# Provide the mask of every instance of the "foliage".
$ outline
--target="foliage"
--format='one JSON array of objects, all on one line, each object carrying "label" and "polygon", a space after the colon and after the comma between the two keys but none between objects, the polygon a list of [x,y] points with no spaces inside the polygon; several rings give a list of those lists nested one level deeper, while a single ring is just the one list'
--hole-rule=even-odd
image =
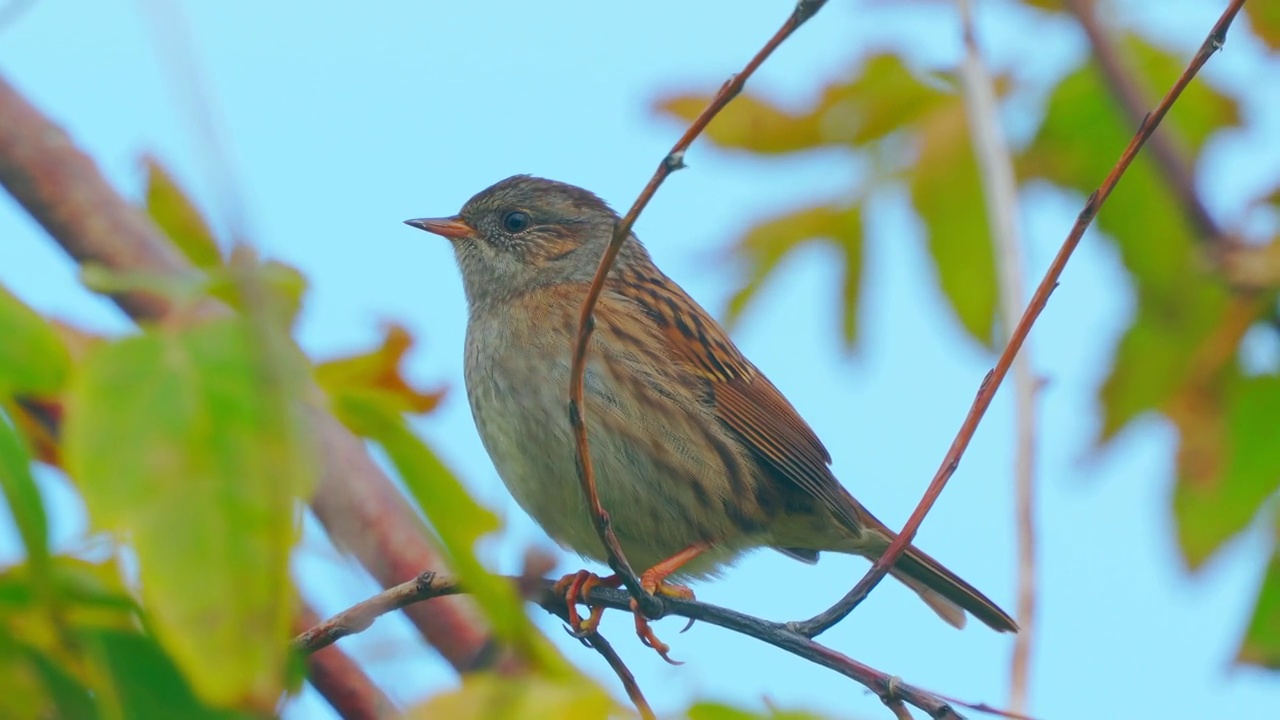
[{"label": "foliage", "polygon": [[[1123,261],[1138,301],[1133,319],[1113,351],[1109,374],[1097,390],[1103,419],[1095,448],[1102,449],[1138,418],[1156,412],[1174,424],[1180,435],[1171,494],[1176,539],[1188,567],[1195,569],[1253,522],[1273,523],[1267,509],[1280,489],[1280,397],[1276,367],[1263,376],[1247,377],[1238,358],[1240,344],[1250,330],[1273,333],[1280,273],[1266,271],[1280,247],[1280,238],[1264,238],[1229,252],[1211,247],[1239,240],[1207,237],[1177,208],[1180,200],[1149,155],[1140,155],[1095,222]],[[909,191],[925,232],[924,242],[938,272],[938,285],[963,329],[983,345],[992,343],[996,289],[993,253],[960,95],[915,77],[898,56],[872,53],[862,58],[852,71],[825,84],[816,102],[798,111],[783,110],[761,95],[745,94],[707,128],[710,141],[724,150],[754,154],[764,163],[778,155],[818,151],[852,154],[872,170],[844,196],[763,219],[730,243],[730,252],[743,270],[726,315],[735,320],[757,296],[781,258],[807,242],[835,244],[847,266],[841,300],[844,342],[855,345],[863,247],[872,242],[897,242],[900,238],[864,237],[857,210],[876,187],[901,186]],[[1101,183],[1134,132],[1095,62],[1086,61],[1049,89],[1044,119],[1031,141],[1016,152],[1015,164],[1022,183],[1045,182],[1086,195]],[[1193,160],[1215,134],[1240,124],[1239,100],[1198,79],[1190,85],[1161,128]],[[1185,59],[1130,33],[1117,42],[1123,58],[1151,98],[1166,91],[1185,65]],[[1273,561],[1239,660],[1276,668],[1280,647],[1272,619],[1280,616]],[[710,95],[688,93],[657,97],[653,106],[662,114],[685,123],[705,105]],[[1267,4],[1245,6],[1257,32],[1274,48],[1276,12]],[[1229,233],[1244,225],[1244,218],[1232,218]]]}]

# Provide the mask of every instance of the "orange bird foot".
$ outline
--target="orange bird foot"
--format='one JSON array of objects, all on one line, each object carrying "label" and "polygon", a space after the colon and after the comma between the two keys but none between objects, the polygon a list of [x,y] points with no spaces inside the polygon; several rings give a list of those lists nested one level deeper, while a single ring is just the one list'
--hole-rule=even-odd
[{"label": "orange bird foot", "polygon": [[[584,637],[597,629],[604,610],[601,606],[590,606],[590,615],[584,620],[577,610],[577,604],[587,604],[583,601],[595,587],[618,587],[622,584],[620,578],[615,575],[602,578],[586,569],[563,576],[553,587],[553,592],[564,596],[571,632],[577,637]],[[666,578],[707,549],[709,545],[700,543],[692,546],[646,570],[640,577],[641,588],[652,595],[687,600],[695,599],[694,593],[687,587],[665,582]],[[670,647],[657,638],[636,600],[632,598],[630,607],[634,617],[636,632],[642,643],[653,649],[666,661],[674,665],[682,664],[669,658]],[[681,633],[692,625],[691,621]]]}]

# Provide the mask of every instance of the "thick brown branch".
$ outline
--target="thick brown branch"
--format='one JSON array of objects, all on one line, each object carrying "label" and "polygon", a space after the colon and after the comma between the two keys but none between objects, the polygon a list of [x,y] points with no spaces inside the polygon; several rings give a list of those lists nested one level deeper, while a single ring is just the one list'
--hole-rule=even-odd
[{"label": "thick brown branch", "polygon": [[1189,65],[1153,112],[1145,117],[1136,134],[1100,187],[1090,196],[1054,260],[1045,274],[994,368],[981,384],[976,397],[959,431],[923,497],[898,536],[849,593],[830,609],[806,621],[795,624],[795,629],[812,638],[840,621],[859,604],[884,577],[914,537],[921,523],[953,474],[976,429],[1032,327],[1047,303],[1071,255],[1094,217],[1146,141],[1184,89],[1213,53],[1222,47],[1226,33],[1245,0],[1233,0],[1224,12]]},{"label": "thick brown branch", "polygon": [[[80,262],[95,262],[116,270],[179,276],[196,272],[161,232],[108,184],[92,160],[74,146],[68,136],[28,103],[12,86],[0,77],[0,182],[73,258]],[[394,586],[427,567],[443,567],[418,517],[366,451],[364,444],[317,403],[311,410],[319,440],[321,475],[312,507],[335,542],[353,553],[384,588]],[[408,611],[411,620],[448,661],[461,671],[473,667],[489,643],[478,616],[466,606],[439,600],[429,606],[417,605]],[[138,322],[161,320],[171,309],[169,299],[138,291],[116,295],[113,299]],[[219,314],[228,309],[210,300],[196,309],[199,314]]]},{"label": "thick brown branch", "polygon": [[765,60],[798,28],[821,9],[827,0],[799,0],[786,22],[751,59],[741,71],[727,80],[706,108],[693,122],[664,158],[634,203],[616,226],[581,307],[578,330],[573,349],[568,409],[569,420],[575,436],[577,469],[587,508],[592,515],[597,533],[606,550],[610,567],[620,578],[642,611],[651,617],[662,615],[662,601],[644,591],[611,529],[609,515],[600,502],[590,454],[584,411],[584,387],[586,355],[590,336],[593,330],[592,315],[610,268],[639,216],[664,180],[673,172],[684,167],[684,155],[691,144],[723,108],[740,93],[746,82]]}]

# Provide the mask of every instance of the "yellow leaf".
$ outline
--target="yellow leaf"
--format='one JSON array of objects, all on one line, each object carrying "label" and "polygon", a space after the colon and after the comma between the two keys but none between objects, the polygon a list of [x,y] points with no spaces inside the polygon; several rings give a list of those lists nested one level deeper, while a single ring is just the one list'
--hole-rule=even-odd
[{"label": "yellow leaf", "polygon": [[504,720],[508,718],[558,720],[564,719],[587,720],[615,717],[618,709],[602,689],[584,678],[576,677],[566,680],[557,680],[531,675],[513,677],[490,674],[469,674],[464,676],[462,686],[456,690],[439,695],[411,711],[407,718],[425,720],[439,718],[454,720]]}]

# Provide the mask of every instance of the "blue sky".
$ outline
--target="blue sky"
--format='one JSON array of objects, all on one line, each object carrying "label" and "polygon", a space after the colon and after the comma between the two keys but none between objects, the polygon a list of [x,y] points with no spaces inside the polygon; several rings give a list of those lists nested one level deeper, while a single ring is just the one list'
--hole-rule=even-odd
[{"label": "blue sky", "polygon": [[[368,348],[385,320],[407,324],[421,341],[410,360],[413,378],[453,388],[443,408],[417,426],[508,527],[483,548],[495,569],[512,570],[527,547],[551,544],[507,496],[476,436],[462,390],[463,295],[447,243],[400,224],[404,218],[451,214],[474,192],[508,175],[526,171],[586,186],[622,209],[628,206],[682,128],[654,116],[648,102],[662,91],[713,89],[759,47],[789,10],[790,2],[515,3],[395,2],[358,12],[345,2],[69,3],[45,0],[0,32],[0,71],[87,149],[124,193],[139,197],[143,152],[166,161],[220,223],[238,216],[263,252],[302,268],[312,284],[299,334],[314,357]],[[1042,601],[1030,709],[1045,718],[1257,716],[1277,701],[1275,678],[1229,663],[1259,582],[1264,539],[1258,527],[1191,578],[1174,549],[1168,507],[1172,428],[1158,420],[1140,421],[1101,457],[1087,452],[1097,421],[1091,390],[1105,373],[1108,349],[1124,326],[1132,303],[1114,252],[1100,237],[1089,235],[1031,338],[1036,370],[1044,378],[1038,463]],[[734,335],[743,349],[789,397],[832,450],[836,474],[884,521],[900,526],[932,476],[993,357],[961,334],[943,304],[904,197],[884,192],[867,212],[876,237],[869,243],[859,353],[841,354],[836,313],[837,269],[823,247],[808,248],[789,258]],[[719,311],[732,288],[731,268],[713,261],[721,247],[756,220],[848,190],[860,172],[846,156],[818,154],[764,162],[698,145],[688,155],[690,169],[671,177],[635,228],[660,264],[706,306]],[[699,698],[815,709],[842,717],[884,717],[885,709],[861,687],[779,651],[703,624],[680,636],[676,619],[656,626],[685,666],[670,668],[630,638],[628,617],[612,614],[603,625],[660,712]],[[978,626],[954,632],[900,587],[887,582],[848,620],[822,637],[835,648],[920,686],[969,700],[1005,703],[1011,640]],[[1002,392],[917,543],[1010,609],[1014,604],[1011,401]],[[836,0],[767,64],[750,87],[788,105],[803,102],[871,47],[909,46],[922,69],[948,70],[959,56],[958,34],[946,4],[900,10]],[[6,196],[0,207],[0,282],[40,310],[104,332],[129,328],[117,310],[78,287],[74,266]],[[860,560],[827,556],[816,568],[761,552],[697,591],[700,598],[779,620],[807,617],[840,596],[866,568]],[[344,645],[401,701],[409,702],[457,680],[405,624],[391,617]],[[991,32],[1026,27],[993,52],[1028,78],[1051,78],[1080,59],[1084,43],[1061,24],[995,8],[984,17]],[[377,588],[312,532],[295,562],[309,598],[323,612],[339,611]],[[1027,272],[1038,279],[1083,200],[1040,188],[1028,193]],[[1257,185],[1279,164],[1245,136],[1215,143],[1209,167]],[[1179,2],[1179,13],[1147,21],[1184,52],[1199,43],[1219,10],[1217,3]],[[46,479],[59,539],[71,547],[84,515],[57,479]],[[1238,87],[1257,52],[1235,34],[1209,76]],[[551,617],[537,618],[569,656],[616,691],[616,681],[595,655],[568,640]],[[1008,125],[1024,134],[1035,125],[1034,101],[1013,105]],[[192,87],[211,109],[217,144],[198,129]],[[324,717],[325,705],[309,694],[289,708],[292,717]],[[1242,195],[1238,184],[1230,194],[1206,188],[1211,208],[1230,211]],[[1274,139],[1280,114],[1273,101],[1252,117]],[[11,531],[0,524],[0,559],[16,553]]]}]

